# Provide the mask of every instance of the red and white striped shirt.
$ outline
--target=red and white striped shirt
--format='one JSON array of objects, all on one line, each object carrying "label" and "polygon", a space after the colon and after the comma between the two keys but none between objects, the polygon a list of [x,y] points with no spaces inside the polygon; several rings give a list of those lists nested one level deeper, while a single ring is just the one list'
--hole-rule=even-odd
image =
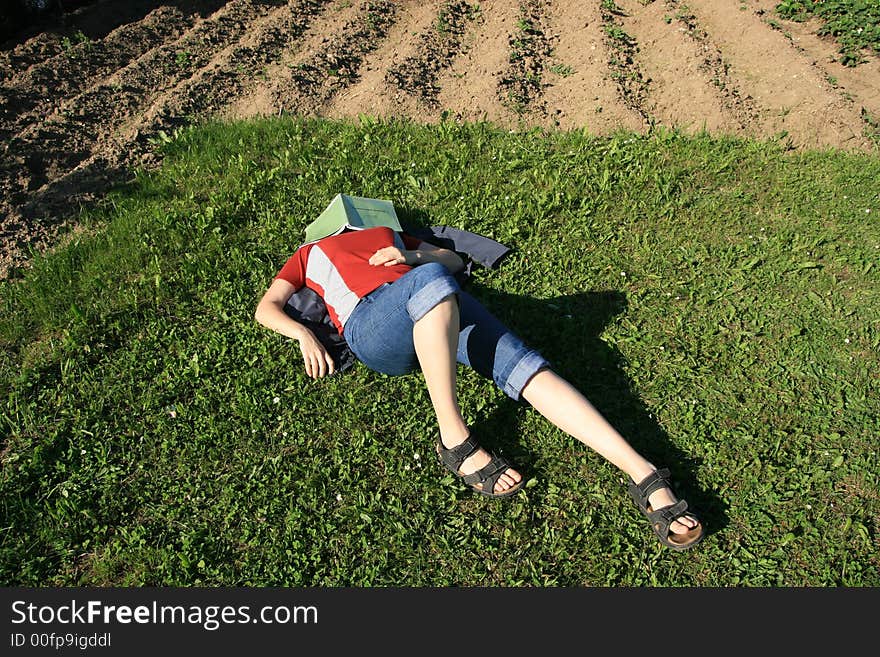
[{"label": "red and white striped shirt", "polygon": [[386,226],[348,232],[326,238],[301,246],[289,259],[275,277],[288,282],[298,290],[305,286],[317,292],[324,300],[331,319],[341,335],[344,325],[360,299],[387,282],[393,282],[412,269],[410,265],[400,264],[389,266],[368,264],[370,258],[377,250],[390,246],[405,250],[417,249],[422,241],[407,235],[400,235]]}]

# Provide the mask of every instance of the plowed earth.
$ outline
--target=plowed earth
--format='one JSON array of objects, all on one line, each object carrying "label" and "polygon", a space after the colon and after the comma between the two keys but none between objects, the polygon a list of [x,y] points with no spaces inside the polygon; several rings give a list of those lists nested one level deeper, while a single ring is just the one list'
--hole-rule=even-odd
[{"label": "plowed earth", "polygon": [[78,209],[127,176],[133,167],[154,165],[151,138],[207,116],[240,117],[294,113],[332,117],[407,116],[426,123],[448,118],[491,121],[507,127],[539,126],[587,129],[599,135],[623,129],[645,132],[653,125],[785,141],[792,148],[876,149],[868,135],[880,114],[880,63],[874,57],[852,69],[839,64],[835,43],[815,35],[819,25],[790,23],[774,15],[775,0],[594,0],[371,1],[313,0],[198,0],[192,1],[96,0],[72,12],[52,16],[0,45],[0,278],[26,264],[29,253],[50,247]]}]

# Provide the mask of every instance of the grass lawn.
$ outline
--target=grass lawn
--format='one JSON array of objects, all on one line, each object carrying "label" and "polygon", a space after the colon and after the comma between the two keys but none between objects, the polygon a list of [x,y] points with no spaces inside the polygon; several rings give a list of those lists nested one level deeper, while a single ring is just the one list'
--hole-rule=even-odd
[{"label": "grass lawn", "polygon": [[[0,436],[0,579],[5,585],[558,586],[877,586],[880,582],[878,453],[880,350],[880,157],[829,152],[793,153],[781,145],[668,133],[598,137],[579,132],[506,132],[487,125],[285,119],[209,125],[163,140],[164,165],[116,190],[57,251],[0,287]],[[316,382],[305,376],[296,344],[255,324],[255,304],[301,238],[302,230],[338,192],[392,199],[405,222],[454,225],[494,237],[515,250],[498,270],[479,269],[468,287],[580,388],[623,434],[654,463],[671,467],[678,492],[697,508],[711,533],[697,550],[675,554],[659,545],[613,467],[469,370],[460,369],[461,400],[466,417],[531,480],[512,500],[488,500],[469,491],[438,465],[433,453],[434,422],[420,374],[386,378],[362,367]]]}]

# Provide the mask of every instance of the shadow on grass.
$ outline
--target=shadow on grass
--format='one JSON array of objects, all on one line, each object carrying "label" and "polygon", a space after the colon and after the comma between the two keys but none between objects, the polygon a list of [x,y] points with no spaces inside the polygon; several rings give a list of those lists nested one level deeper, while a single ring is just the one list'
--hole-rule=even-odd
[{"label": "shadow on grass", "polygon": [[[627,306],[626,296],[618,291],[592,291],[542,300],[496,291],[471,280],[465,288],[526,342],[530,346],[540,351],[551,364],[553,370],[581,391],[597,409],[645,458],[658,466],[670,468],[675,493],[700,515],[709,534],[719,531],[727,524],[726,505],[714,492],[699,490],[692,474],[699,464],[698,460],[682,452],[653,418],[634,390],[625,373],[626,360],[621,353],[600,338],[604,328],[614,316],[624,312]],[[511,400],[492,409],[479,428],[490,438],[515,435],[523,406]],[[523,466],[536,459],[526,456]]]}]

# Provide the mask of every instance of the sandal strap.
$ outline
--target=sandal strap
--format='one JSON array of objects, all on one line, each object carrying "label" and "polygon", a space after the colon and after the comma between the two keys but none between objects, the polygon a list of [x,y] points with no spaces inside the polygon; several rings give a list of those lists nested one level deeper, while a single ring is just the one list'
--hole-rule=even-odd
[{"label": "sandal strap", "polygon": [[688,503],[684,500],[680,500],[674,504],[649,512],[648,516],[649,520],[652,524],[659,522],[663,524],[663,528],[668,532],[668,528],[672,523],[685,515],[688,508]]},{"label": "sandal strap", "polygon": [[463,462],[473,454],[480,449],[480,447],[472,431],[464,442],[451,448],[446,448],[440,441],[440,457],[447,466],[458,470]]},{"label": "sandal strap", "polygon": [[478,483],[482,484],[485,491],[487,487],[487,484],[491,484],[488,490],[493,491],[496,484],[501,475],[508,469],[512,467],[509,461],[503,457],[492,455],[492,460],[484,467],[472,473],[462,477],[463,481],[470,485]]},{"label": "sandal strap", "polygon": [[662,468],[653,472],[638,483],[630,482],[628,486],[628,491],[641,511],[647,518],[655,534],[662,544],[676,550],[685,550],[691,548],[702,540],[704,532],[701,528],[699,533],[688,540],[684,538],[680,541],[671,540],[670,524],[687,515],[699,520],[694,514],[688,511],[688,503],[682,499],[670,505],[650,510],[648,499],[651,494],[663,488],[672,488],[669,484],[670,472],[668,468]]},{"label": "sandal strap", "polygon": [[662,468],[651,473],[640,482],[634,485],[635,490],[637,490],[642,499],[642,503],[647,506],[647,499],[651,494],[660,489],[669,487],[669,479],[671,475],[669,468]]}]

